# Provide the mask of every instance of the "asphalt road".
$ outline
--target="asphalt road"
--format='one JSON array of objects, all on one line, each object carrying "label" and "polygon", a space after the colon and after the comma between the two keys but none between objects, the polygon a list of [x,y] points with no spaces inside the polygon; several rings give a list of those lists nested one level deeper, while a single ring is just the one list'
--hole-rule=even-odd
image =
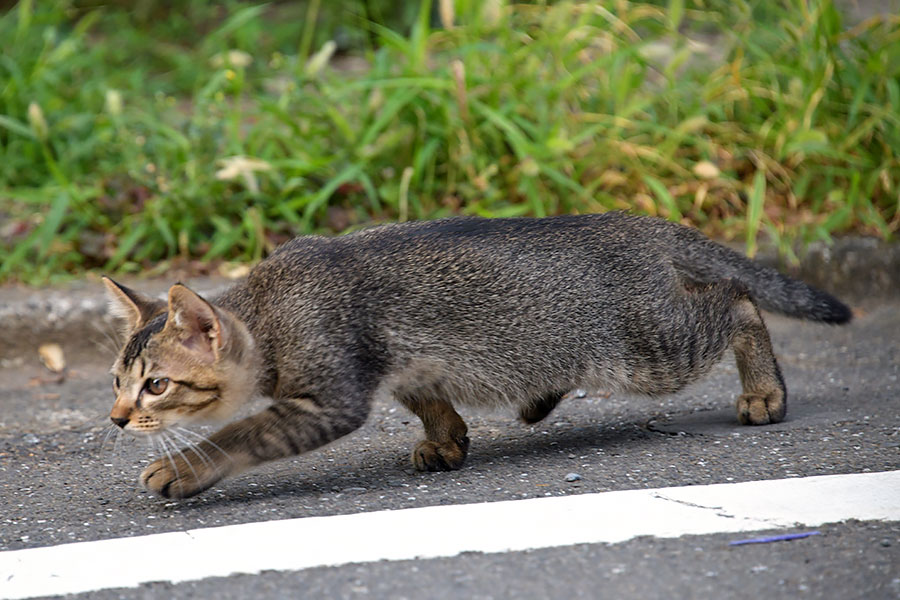
[{"label": "asphalt road", "polygon": [[[39,364],[35,354],[2,363],[0,381],[0,551],[247,522],[445,504],[484,502],[566,494],[900,469],[900,306],[896,302],[868,306],[849,327],[828,327],[766,315],[791,398],[786,422],[769,427],[741,427],[735,420],[732,406],[740,387],[733,360],[727,359],[706,379],[678,395],[660,399],[592,396],[567,400],[544,422],[525,427],[508,414],[462,414],[469,424],[472,443],[467,465],[459,472],[424,474],[413,471],[407,455],[421,435],[421,424],[399,405],[376,405],[366,427],[320,451],[272,464],[220,484],[199,497],[179,502],[161,500],[137,488],[137,474],[154,457],[143,443],[110,435],[107,414],[112,400],[107,355],[103,349],[67,357],[67,376],[59,379]],[[775,597],[900,598],[900,523],[848,523],[823,526],[821,536],[776,544],[729,548],[727,534],[669,539],[643,538],[616,545],[586,545],[498,555],[465,554],[456,558],[378,563],[216,579],[180,584],[150,584],[137,589],[96,592],[94,597],[281,597],[302,592],[308,597],[544,598],[554,596],[726,597],[768,594]],[[570,472],[581,478],[567,482]]]}]

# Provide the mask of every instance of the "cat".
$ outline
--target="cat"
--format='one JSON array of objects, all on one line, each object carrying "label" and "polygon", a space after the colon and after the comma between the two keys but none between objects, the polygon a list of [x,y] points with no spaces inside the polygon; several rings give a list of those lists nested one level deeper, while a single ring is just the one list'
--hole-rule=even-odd
[{"label": "cat", "polygon": [[788,403],[785,385],[758,307],[819,322],[839,324],[851,321],[850,309],[832,296],[756,263],[687,227],[653,218],[614,212],[594,215],[496,219],[465,217],[378,226],[338,237],[304,236],[285,243],[225,292],[208,301],[179,283],[169,288],[167,301],[152,299],[105,278],[112,312],[123,321],[127,339],[112,369],[116,399],[110,415],[114,424],[137,436],[158,436],[199,419],[226,419],[256,394],[273,399],[266,410],[229,424],[209,438],[154,461],[139,477],[146,488],[166,498],[191,497],[227,477],[259,464],[313,450],[361,427],[375,398],[393,397],[421,419],[426,437],[411,452],[417,470],[450,470],[462,467],[469,445],[466,425],[455,406],[511,407],[525,423],[536,423],[548,415],[568,391],[578,388],[654,396],[673,393],[701,377],[732,347],[743,388],[736,404],[738,422],[756,426],[783,420]]}]

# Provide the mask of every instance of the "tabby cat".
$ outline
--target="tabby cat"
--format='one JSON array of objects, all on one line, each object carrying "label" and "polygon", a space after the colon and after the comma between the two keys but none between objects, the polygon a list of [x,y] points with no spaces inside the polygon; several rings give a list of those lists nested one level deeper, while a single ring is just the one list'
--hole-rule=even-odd
[{"label": "tabby cat", "polygon": [[145,487],[167,498],[192,497],[220,480],[261,463],[310,451],[360,428],[377,397],[393,397],[421,419],[426,436],[411,452],[417,470],[460,469],[469,448],[466,426],[455,406],[510,406],[526,424],[543,420],[569,391],[578,387],[654,396],[676,392],[708,372],[730,347],[734,350],[743,390],[735,403],[740,424],[761,425],[783,420],[786,409],[786,388],[758,307],[826,323],[848,323],[850,309],[832,296],[757,264],[686,227],[652,218],[611,213],[595,215],[502,219],[460,218],[381,226],[338,237],[305,236],[286,243],[223,294],[206,300],[179,283],[170,288],[167,301],[151,299],[105,278],[113,310],[126,324],[127,340],[113,367],[115,400],[111,421],[134,436],[159,436],[193,420],[226,419],[256,394],[272,398],[270,407],[228,425],[210,437],[154,461],[139,477]]}]

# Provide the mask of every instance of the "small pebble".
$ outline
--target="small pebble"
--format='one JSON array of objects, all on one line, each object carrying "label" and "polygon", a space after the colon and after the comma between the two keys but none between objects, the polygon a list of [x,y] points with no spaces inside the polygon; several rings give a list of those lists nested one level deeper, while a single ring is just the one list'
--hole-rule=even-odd
[{"label": "small pebble", "polygon": [[881,540],[881,546],[886,547],[890,547],[891,545],[891,541],[888,539],[885,539]]},{"label": "small pebble", "polygon": [[37,436],[32,433],[28,433],[23,436],[23,440],[26,444],[31,445],[37,444],[41,441]]},{"label": "small pebble", "polygon": [[582,476],[578,474],[573,472],[566,475],[565,480],[568,482],[573,482],[578,481],[582,479]]}]

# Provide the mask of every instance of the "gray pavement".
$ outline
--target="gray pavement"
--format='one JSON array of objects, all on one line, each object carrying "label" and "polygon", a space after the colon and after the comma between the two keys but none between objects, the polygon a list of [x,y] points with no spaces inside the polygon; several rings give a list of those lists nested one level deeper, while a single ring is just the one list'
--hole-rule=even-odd
[{"label": "gray pavement", "polygon": [[[472,444],[468,462],[459,472],[421,474],[412,469],[407,455],[421,435],[421,424],[399,405],[377,405],[364,428],[318,452],[274,463],[220,484],[199,497],[180,502],[164,501],[137,488],[137,474],[155,456],[141,442],[114,435],[107,416],[112,399],[109,374],[111,324],[93,315],[86,324],[38,329],[16,340],[17,353],[0,361],[0,551],[237,523],[444,504],[482,502],[591,492],[900,469],[900,287],[887,286],[877,293],[859,283],[861,293],[848,298],[858,313],[852,325],[835,328],[766,315],[790,393],[788,420],[768,427],[740,427],[731,408],[740,386],[733,360],[723,361],[709,377],[677,395],[659,399],[595,396],[567,399],[545,422],[526,427],[505,413],[466,413]],[[98,592],[95,597],[286,597],[305,591],[308,597],[544,598],[557,596],[744,597],[764,593],[775,597],[900,598],[900,524],[849,523],[824,526],[816,538],[748,548],[728,548],[726,535],[662,539],[648,538],[615,545],[588,545],[500,555],[467,554],[456,558],[361,565],[215,579],[178,585],[154,584],[133,590]],[[63,377],[51,373],[37,360],[36,343],[49,338],[64,344],[68,367]],[[83,307],[102,302],[98,282],[75,291],[53,291]],[[198,287],[209,289],[223,282],[209,279]],[[0,290],[0,305],[15,292]],[[4,310],[28,312],[7,302]],[[582,479],[568,482],[565,475],[575,472]]]}]

